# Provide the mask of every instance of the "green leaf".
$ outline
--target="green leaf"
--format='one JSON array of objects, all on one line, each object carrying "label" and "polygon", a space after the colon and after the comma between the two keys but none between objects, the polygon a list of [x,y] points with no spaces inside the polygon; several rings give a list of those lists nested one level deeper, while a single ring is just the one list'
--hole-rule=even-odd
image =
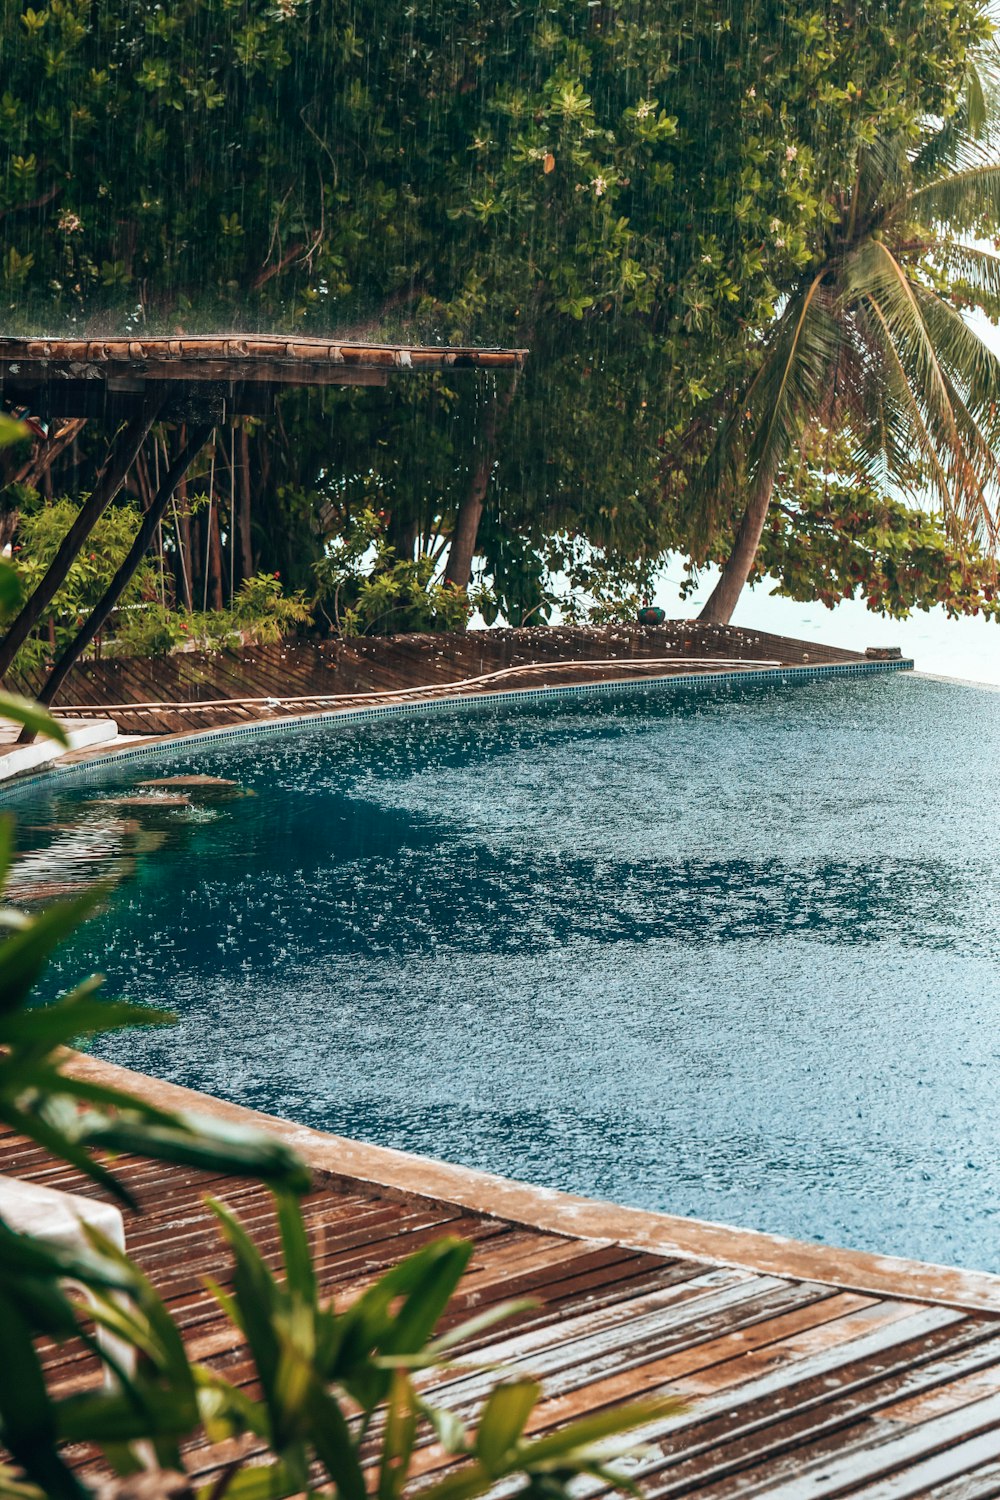
[{"label": "green leaf", "polygon": [[11,615],[21,604],[23,597],[23,591],[19,576],[11,564],[4,559],[0,557],[0,617]]},{"label": "green leaf", "polygon": [[464,1424],[453,1412],[422,1402],[420,1406],[421,1413],[431,1426],[443,1448],[450,1454],[458,1455],[467,1453],[469,1448],[467,1430]]},{"label": "green leaf", "polygon": [[[574,1421],[552,1433],[527,1443],[521,1450],[521,1460],[526,1468],[559,1466],[571,1457],[580,1458],[595,1446],[614,1438],[623,1438],[622,1452],[628,1451],[633,1445],[629,1435],[640,1427],[661,1422],[678,1415],[687,1409],[682,1401],[673,1397],[657,1397],[611,1408]],[[597,1461],[608,1458],[607,1451],[590,1455]]]},{"label": "green leaf", "polygon": [[498,1385],[490,1394],[479,1422],[474,1445],[475,1454],[487,1472],[500,1476],[505,1470],[505,1465],[519,1443],[527,1420],[540,1398],[541,1386],[529,1378]]},{"label": "green leaf", "polygon": [[337,1492],[338,1500],[366,1500],[366,1488],[363,1469],[345,1417],[337,1401],[321,1389],[317,1383],[313,1390],[309,1404],[310,1427],[309,1434],[316,1452]]},{"label": "green leaf", "polygon": [[225,1125],[208,1117],[178,1113],[169,1123],[157,1123],[126,1114],[109,1117],[95,1115],[87,1117],[81,1134],[88,1144],[112,1151],[138,1154],[215,1172],[254,1177],[261,1181],[278,1183],[289,1192],[300,1193],[307,1191],[312,1180],[309,1169],[290,1147],[279,1139],[264,1132]]},{"label": "green leaf", "polygon": [[5,1465],[0,1465],[0,1500],[46,1500],[46,1496],[41,1488],[33,1484],[17,1479],[10,1468]]},{"label": "green leaf", "polygon": [[131,1194],[102,1163],[95,1160],[63,1130],[55,1127],[39,1114],[5,1101],[0,1089],[0,1119],[16,1132],[28,1136],[57,1158],[77,1167],[86,1177],[102,1186],[127,1208],[138,1209],[137,1204]]},{"label": "green leaf", "polygon": [[21,696],[5,692],[0,692],[0,718],[21,725],[36,734],[55,742],[64,748],[69,748],[69,741],[65,730],[48,711],[30,700]]},{"label": "green leaf", "polygon": [[416,1435],[419,1407],[409,1378],[402,1371],[397,1371],[393,1378],[387,1405],[378,1479],[378,1500],[397,1500],[406,1482]]},{"label": "green leaf", "polygon": [[0,413],[0,449],[32,437],[30,431],[23,422],[16,420],[5,413]]},{"label": "green leaf", "polygon": [[437,1361],[446,1353],[497,1324],[511,1319],[525,1312],[534,1310],[542,1305],[536,1298],[510,1299],[487,1309],[481,1313],[456,1325],[443,1335],[426,1346],[424,1355],[432,1361]]},{"label": "green leaf", "polygon": [[110,888],[105,882],[89,888],[79,896],[50,907],[0,943],[0,1014],[17,1009],[23,1004],[53,950],[78,927],[83,920],[94,912]]},{"label": "green leaf", "polygon": [[29,1478],[41,1486],[49,1500],[85,1500],[86,1490],[58,1456],[55,1409],[48,1396],[40,1363],[32,1341],[32,1331],[17,1304],[0,1289],[0,1325],[3,1329],[3,1357],[0,1361],[0,1438],[13,1457],[21,1464]]},{"label": "green leaf", "polygon": [[238,1309],[239,1325],[246,1338],[255,1363],[272,1426],[271,1442],[280,1450],[285,1440],[282,1409],[276,1385],[281,1355],[281,1345],[276,1329],[276,1318],[282,1307],[282,1300],[276,1282],[257,1249],[235,1216],[217,1200],[209,1198],[206,1203],[219,1222],[220,1231],[234,1258],[232,1301]]},{"label": "green leaf", "polygon": [[[89,999],[104,983],[103,976],[94,976],[71,994],[50,1005],[6,1016],[0,1016],[0,1039],[5,1043],[29,1044],[51,1050],[80,1038],[129,1026],[171,1024],[175,1019],[172,1013],[125,1002]],[[59,1073],[53,1067],[52,1078],[57,1078],[64,1089],[77,1097],[117,1107],[135,1107],[136,1100],[126,1092],[93,1084]],[[153,1111],[165,1120],[170,1119],[166,1111]]]},{"label": "green leaf", "polygon": [[275,1196],[286,1276],[288,1284],[298,1298],[309,1304],[315,1304],[317,1293],[317,1285],[310,1247],[301,1209],[297,1198],[287,1191],[276,1191]]},{"label": "green leaf", "polygon": [[[294,1494],[297,1487],[297,1477],[290,1466],[281,1461],[266,1464],[240,1467],[231,1477],[227,1477],[224,1492],[225,1500],[284,1500],[288,1496]],[[214,1500],[219,1493],[219,1478],[216,1476],[209,1482],[194,1489],[195,1500]]]}]

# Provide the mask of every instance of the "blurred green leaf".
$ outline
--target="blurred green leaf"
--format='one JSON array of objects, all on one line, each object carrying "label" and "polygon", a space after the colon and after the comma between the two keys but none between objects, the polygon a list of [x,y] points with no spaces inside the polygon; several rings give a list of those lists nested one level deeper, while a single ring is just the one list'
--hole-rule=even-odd
[{"label": "blurred green leaf", "polygon": [[23,591],[19,577],[13,566],[5,558],[0,558],[0,618],[11,615],[21,604],[23,597]]},{"label": "blurred green leaf", "polygon": [[494,1388],[487,1400],[478,1425],[474,1449],[476,1456],[487,1473],[500,1475],[520,1441],[526,1421],[539,1400],[541,1389],[537,1382],[530,1379],[522,1379],[501,1384]]},{"label": "blurred green leaf", "polygon": [[0,449],[30,438],[31,434],[28,428],[23,422],[16,420],[6,413],[0,413]]},{"label": "blurred green leaf", "polygon": [[29,699],[10,693],[0,692],[0,718],[22,726],[45,738],[53,741],[64,748],[68,748],[69,744],[65,728],[46,710]]}]

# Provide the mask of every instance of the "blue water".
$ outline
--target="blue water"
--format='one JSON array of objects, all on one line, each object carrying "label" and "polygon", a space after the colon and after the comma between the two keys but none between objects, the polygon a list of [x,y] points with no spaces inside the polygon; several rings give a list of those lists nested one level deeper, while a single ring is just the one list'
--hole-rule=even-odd
[{"label": "blue water", "polygon": [[[173,1006],[181,1019],[171,1032],[133,1032],[98,1045],[101,1055],[153,1074],[336,1132],[618,1201],[822,1241],[1000,1271],[1000,905],[999,694],[895,675],[780,685],[739,684],[710,693],[605,693],[284,732],[197,749],[181,747],[110,770],[60,777],[19,794],[22,890],[55,878],[86,879],[110,867],[121,877],[112,905],[55,965],[60,986],[97,967],[109,974],[109,992]],[[195,771],[234,779],[247,795],[221,800],[195,792],[193,808],[137,808],[104,801],[150,777]]]}]

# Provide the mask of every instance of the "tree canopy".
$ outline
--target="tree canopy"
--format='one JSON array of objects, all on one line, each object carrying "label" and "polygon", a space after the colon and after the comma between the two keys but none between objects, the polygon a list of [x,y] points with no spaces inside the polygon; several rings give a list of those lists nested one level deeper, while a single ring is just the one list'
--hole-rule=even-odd
[{"label": "tree canopy", "polygon": [[758,359],[762,334],[806,270],[855,177],[860,152],[883,133],[917,147],[928,122],[951,119],[959,105],[969,56],[991,32],[982,0],[734,0],[514,3],[504,0],[385,0],[361,8],[349,0],[51,0],[47,7],[5,7],[0,24],[0,299],[7,331],[271,328],[529,345],[529,367],[500,422],[486,419],[499,394],[487,382],[450,380],[283,398],[283,431],[248,434],[258,561],[301,584],[328,528],[373,504],[386,511],[396,555],[443,547],[477,474],[487,479],[478,548],[511,618],[537,606],[552,540],[569,532],[634,562],[673,547],[704,555],[732,528],[732,514],[693,515],[683,498],[719,406]]}]

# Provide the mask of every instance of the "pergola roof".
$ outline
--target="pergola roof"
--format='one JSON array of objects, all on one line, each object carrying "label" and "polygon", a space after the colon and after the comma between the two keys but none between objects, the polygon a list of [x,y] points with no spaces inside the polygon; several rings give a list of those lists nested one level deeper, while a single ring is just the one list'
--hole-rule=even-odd
[{"label": "pergola roof", "polygon": [[0,338],[0,393],[6,401],[29,404],[47,416],[128,416],[150,397],[162,396],[166,404],[160,415],[187,420],[223,420],[232,415],[269,411],[276,390],[291,386],[385,384],[392,373],[461,369],[520,370],[528,351],[511,349],[379,344],[279,335],[123,338]]}]

